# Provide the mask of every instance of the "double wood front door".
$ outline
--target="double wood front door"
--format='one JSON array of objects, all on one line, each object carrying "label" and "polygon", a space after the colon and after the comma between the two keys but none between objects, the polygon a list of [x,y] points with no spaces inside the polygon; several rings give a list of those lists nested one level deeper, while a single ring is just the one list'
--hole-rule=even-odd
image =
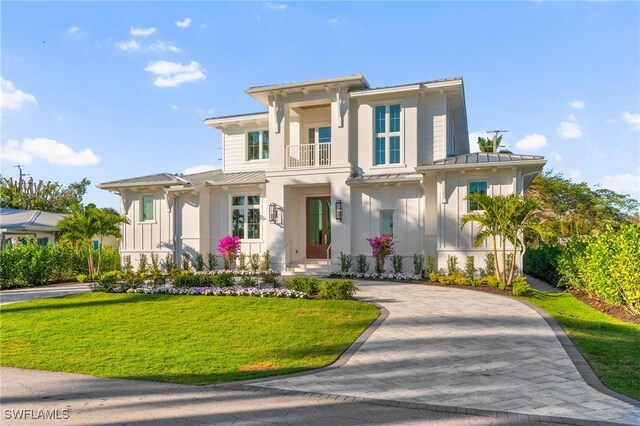
[{"label": "double wood front door", "polygon": [[307,233],[306,237],[307,245],[307,259],[326,259],[330,253],[327,253],[331,240],[330,197],[326,196],[320,197],[310,197],[306,199],[306,225]]}]

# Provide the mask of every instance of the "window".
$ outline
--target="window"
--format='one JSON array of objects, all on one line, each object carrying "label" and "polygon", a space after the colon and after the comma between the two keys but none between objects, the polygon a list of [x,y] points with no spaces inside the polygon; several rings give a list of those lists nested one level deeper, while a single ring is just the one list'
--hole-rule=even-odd
[{"label": "window", "polygon": [[142,196],[142,221],[150,221],[154,220],[154,201],[153,196]]},{"label": "window", "polygon": [[269,132],[265,130],[263,131],[252,131],[247,133],[247,159],[250,160],[269,159]]},{"label": "window", "polygon": [[260,196],[256,195],[240,196],[232,196],[231,229],[232,236],[236,236],[242,239],[260,239]]},{"label": "window", "polygon": [[[471,194],[476,193],[480,193],[487,194],[487,190],[488,186],[487,181],[470,181],[469,184],[468,193]],[[481,210],[481,206],[476,203],[469,201],[469,211]]]},{"label": "window", "polygon": [[391,164],[398,164],[401,162],[400,119],[401,109],[399,104],[393,104],[389,105],[379,105],[374,108],[374,165]]},{"label": "window", "polygon": [[380,221],[380,233],[389,236],[393,236],[393,216],[394,210],[382,210],[380,216],[381,220]]}]

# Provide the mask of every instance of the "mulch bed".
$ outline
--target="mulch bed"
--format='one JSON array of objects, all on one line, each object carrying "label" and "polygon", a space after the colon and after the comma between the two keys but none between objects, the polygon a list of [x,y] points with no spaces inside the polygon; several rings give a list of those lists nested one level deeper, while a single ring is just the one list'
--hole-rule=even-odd
[{"label": "mulch bed", "polygon": [[[611,305],[599,299],[594,297],[583,291],[572,290],[568,291],[577,299],[589,306],[597,310],[622,321],[631,323],[640,324],[640,316],[634,314],[618,306]],[[419,281],[418,284],[442,287],[452,287],[465,289],[500,295],[514,298],[511,290],[504,290],[486,285],[478,286],[480,287],[462,286],[446,286],[429,281]]]}]

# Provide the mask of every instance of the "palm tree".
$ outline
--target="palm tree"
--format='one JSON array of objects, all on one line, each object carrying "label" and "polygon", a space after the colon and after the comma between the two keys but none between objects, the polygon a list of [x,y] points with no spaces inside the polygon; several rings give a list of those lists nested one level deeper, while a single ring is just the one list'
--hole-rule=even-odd
[{"label": "palm tree", "polygon": [[[481,153],[482,152],[490,153],[494,152],[493,145],[493,139],[489,138],[479,137],[477,142]],[[512,152],[508,150],[504,149],[499,149],[502,141],[502,135],[498,135],[496,139],[496,152],[501,153],[507,153],[512,154]]]},{"label": "palm tree", "polygon": [[[474,246],[478,247],[485,242],[487,238],[491,237],[494,257],[494,263],[497,279],[511,286],[515,269],[515,258],[518,249],[523,247],[522,236],[524,231],[542,233],[537,215],[539,205],[538,200],[531,198],[524,198],[517,194],[491,197],[483,193],[471,193],[466,199],[478,205],[481,210],[471,212],[461,216],[462,228],[469,222],[477,222],[479,229],[475,237]],[[506,272],[507,255],[506,242],[510,242],[513,247],[512,260],[510,271]],[[501,243],[501,248],[502,270],[498,261],[497,244],[499,238]]]},{"label": "palm tree", "polygon": [[101,270],[101,263],[103,246],[103,242],[106,237],[113,236],[119,239],[122,235],[120,224],[126,223],[130,223],[128,219],[118,214],[115,210],[107,208],[97,209],[96,215],[97,221],[97,229],[95,234],[98,238],[99,243],[98,250],[98,261],[96,273],[99,277]]},{"label": "palm tree", "polygon": [[72,207],[72,213],[59,221],[57,225],[58,229],[62,232],[62,238],[66,239],[85,247],[87,253],[88,271],[90,276],[94,275],[93,257],[91,239],[99,231],[98,222],[98,209],[94,204],[90,204],[85,207],[79,204]]}]

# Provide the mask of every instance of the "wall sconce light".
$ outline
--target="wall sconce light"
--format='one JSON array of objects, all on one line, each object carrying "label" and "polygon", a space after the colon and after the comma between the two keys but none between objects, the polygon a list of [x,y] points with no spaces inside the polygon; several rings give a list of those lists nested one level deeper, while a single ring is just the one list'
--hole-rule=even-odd
[{"label": "wall sconce light", "polygon": [[275,203],[271,203],[269,206],[269,222],[273,224],[277,223],[277,206]]},{"label": "wall sconce light", "polygon": [[343,218],[343,205],[341,200],[337,200],[336,202],[336,206],[335,211],[336,219],[338,222],[342,222]]}]

